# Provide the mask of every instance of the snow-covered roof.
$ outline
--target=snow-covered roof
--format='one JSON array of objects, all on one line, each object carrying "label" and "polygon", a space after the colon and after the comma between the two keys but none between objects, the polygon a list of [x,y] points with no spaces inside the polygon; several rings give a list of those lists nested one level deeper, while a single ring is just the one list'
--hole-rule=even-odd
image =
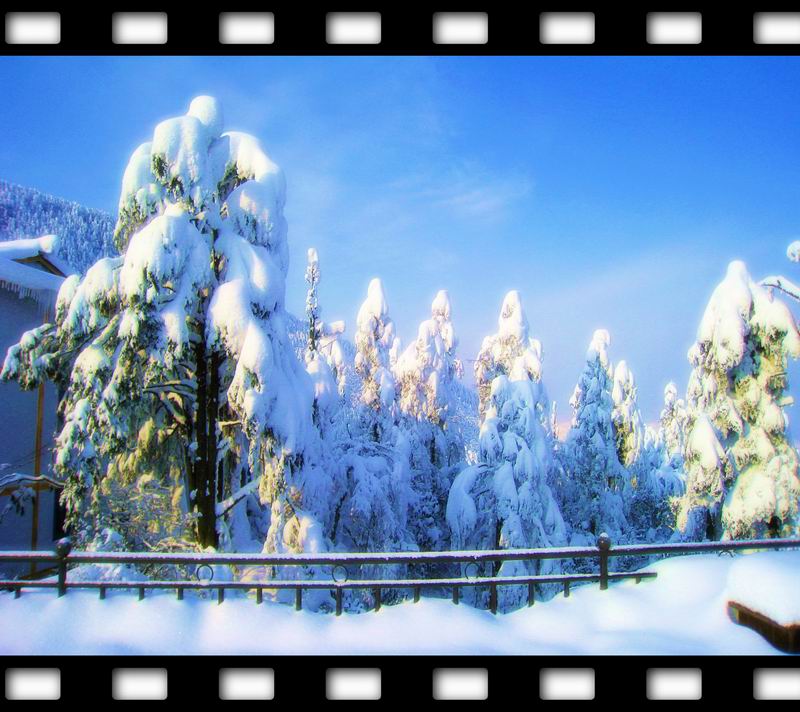
[{"label": "snow-covered roof", "polygon": [[[75,272],[65,261],[58,257],[59,238],[55,235],[46,235],[41,237],[12,240],[0,242],[0,286],[15,292],[22,297],[31,297],[41,304],[48,305],[54,304],[56,296],[65,276]],[[39,261],[43,267],[37,267],[34,261]]]}]

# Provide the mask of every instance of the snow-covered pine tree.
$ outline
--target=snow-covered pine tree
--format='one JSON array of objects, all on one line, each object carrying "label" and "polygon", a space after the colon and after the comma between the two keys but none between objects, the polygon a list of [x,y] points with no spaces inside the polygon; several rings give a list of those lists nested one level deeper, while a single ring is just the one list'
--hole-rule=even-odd
[{"label": "snow-covered pine tree", "polygon": [[[459,549],[486,549],[557,546],[565,542],[564,523],[549,484],[554,467],[552,434],[548,431],[549,419],[548,399],[541,378],[541,350],[537,342],[529,337],[527,320],[517,293],[512,291],[505,298],[499,320],[499,334],[484,339],[479,372],[484,379],[494,372],[484,404],[484,417],[480,433],[480,463],[462,470],[453,482],[447,504],[447,519],[451,529],[453,547]],[[560,562],[546,560],[538,562],[504,562],[494,573],[504,576],[560,572]],[[523,587],[509,586],[499,591],[499,606],[507,610],[521,605],[528,593]],[[479,605],[486,605],[488,593],[473,590],[470,594]],[[539,590],[540,595],[552,592]],[[499,371],[508,369],[508,375]]]},{"label": "snow-covered pine tree", "polygon": [[686,428],[688,416],[684,400],[678,397],[678,391],[676,385],[670,381],[664,389],[664,406],[660,415],[659,439],[663,444],[663,449],[665,457],[665,461],[679,476],[683,477],[683,457],[686,440]]},{"label": "snow-covered pine tree", "polygon": [[646,425],[641,451],[637,459],[629,468],[630,485],[624,493],[626,520],[628,524],[627,539],[636,542],[655,542],[666,541],[673,535],[675,527],[675,511],[678,499],[684,492],[682,474],[672,469],[665,453],[665,447],[657,432]]},{"label": "snow-covered pine tree", "polygon": [[321,334],[321,324],[319,316],[318,288],[320,277],[319,260],[316,248],[309,248],[307,252],[307,265],[305,279],[308,285],[306,300],[306,316],[308,324],[307,345],[307,354],[318,354]]},{"label": "snow-covered pine tree", "polygon": [[393,370],[396,379],[401,427],[409,443],[413,498],[409,515],[409,525],[421,550],[434,550],[446,548],[449,536],[445,520],[445,507],[453,475],[450,468],[463,460],[464,443],[459,440],[459,433],[448,428],[448,418],[456,405],[455,386],[462,373],[462,365],[456,354],[457,341],[451,318],[451,308],[448,292],[440,290],[432,303],[431,317],[420,325],[417,338],[400,355]]},{"label": "snow-covered pine tree", "polygon": [[638,391],[633,374],[625,360],[620,360],[614,370],[612,393],[613,408],[612,413],[612,422],[614,430],[618,459],[624,467],[629,468],[636,463],[641,453],[644,443],[645,428],[638,405]]},{"label": "snow-covered pine tree", "polygon": [[309,286],[307,293],[306,309],[307,328],[305,358],[307,362],[316,360],[317,353],[323,357],[335,381],[335,388],[341,398],[344,394],[346,374],[345,354],[338,337],[345,332],[345,321],[338,321],[327,323],[322,320],[318,296],[318,289],[321,276],[318,253],[315,248],[309,248],[307,254],[308,260],[305,278]]},{"label": "snow-covered pine tree", "polygon": [[479,412],[483,416],[491,394],[492,382],[497,375],[510,376],[511,370],[516,366],[522,369],[530,379],[538,382],[541,378],[541,367],[542,351],[540,342],[529,336],[529,325],[521,303],[520,295],[515,289],[507,293],[502,304],[498,332],[484,339],[474,365],[475,380],[479,396]]},{"label": "snow-covered pine tree", "polygon": [[318,253],[313,247],[307,251],[308,261],[305,276],[308,286],[306,302],[307,337],[304,357],[307,371],[314,385],[314,407],[313,418],[323,437],[336,418],[339,411],[340,401],[336,376],[326,356],[322,352],[324,333],[324,325],[321,319],[318,297],[318,288],[320,276]]},{"label": "snow-covered pine tree", "polygon": [[800,533],[798,455],[787,439],[784,407],[790,400],[787,396],[787,359],[800,357],[800,333],[789,309],[766,288],[754,282],[742,261],[731,262],[724,279],[714,290],[698,330],[697,341],[688,354],[693,367],[688,389],[690,421],[686,449],[687,492],[680,506],[678,523],[687,538],[734,538],[795,536]]},{"label": "snow-covered pine tree", "polygon": [[576,545],[594,544],[602,532],[607,532],[613,541],[620,541],[627,528],[622,497],[626,473],[618,458],[612,416],[614,405],[612,394],[612,369],[608,354],[610,339],[608,331],[601,329],[595,331],[586,356],[586,365],[579,379],[570,402],[574,412],[571,428],[560,451],[562,459],[563,477],[558,488],[562,512],[568,527],[570,543]]},{"label": "snow-covered pine tree", "polygon": [[265,547],[270,550],[323,548],[329,477],[313,463],[317,438],[311,420],[312,384],[288,344],[284,300],[288,253],[284,216],[285,186],[283,175],[251,135],[224,131],[221,105],[211,97],[197,97],[186,115],[159,123],[151,140],[135,150],[125,171],[115,236],[122,255],[97,261],[84,276],[67,279],[59,294],[55,323],[27,333],[7,356],[2,376],[29,386],[48,376],[65,389],[61,409],[65,424],[57,440],[56,470],[66,481],[64,497],[71,527],[89,534],[101,527],[110,508],[105,501],[104,481],[118,475],[123,488],[143,470],[158,479],[177,471],[185,475],[186,508],[197,518],[196,539],[201,546],[216,545],[220,531],[226,546],[233,546],[221,516],[258,489],[263,502],[271,507]]},{"label": "snow-covered pine tree", "polygon": [[396,379],[400,411],[416,420],[429,422],[444,429],[452,406],[452,385],[461,375],[463,367],[456,355],[457,341],[451,319],[451,307],[448,294],[444,289],[437,293],[431,308],[431,318],[420,324],[417,339],[408,346],[397,359],[394,369]]},{"label": "snow-covered pine tree", "polygon": [[361,401],[364,407],[368,427],[375,441],[380,441],[384,433],[392,427],[396,414],[396,384],[391,370],[399,342],[395,334],[394,323],[389,315],[386,299],[380,279],[374,277],[369,284],[367,297],[360,308],[357,318],[355,369],[362,380]]}]

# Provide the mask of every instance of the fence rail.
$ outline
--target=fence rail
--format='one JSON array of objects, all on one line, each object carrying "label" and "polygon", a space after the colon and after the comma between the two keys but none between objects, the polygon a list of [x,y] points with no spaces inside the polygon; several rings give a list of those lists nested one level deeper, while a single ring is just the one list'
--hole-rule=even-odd
[{"label": "fence rail", "polygon": [[[54,563],[58,572],[55,580],[0,580],[0,589],[12,590],[17,598],[25,588],[53,588],[62,596],[70,589],[97,589],[102,599],[108,590],[137,590],[141,600],[147,590],[174,590],[180,600],[186,590],[216,591],[218,602],[223,602],[226,590],[255,591],[256,603],[262,603],[264,590],[295,590],[295,608],[302,608],[303,590],[329,590],[334,593],[337,616],[342,612],[343,592],[347,590],[371,590],[375,601],[374,610],[380,610],[384,590],[411,590],[417,602],[422,589],[439,588],[451,589],[453,602],[458,604],[462,587],[488,587],[490,594],[489,609],[496,614],[498,606],[498,586],[527,585],[527,604],[534,605],[537,585],[562,585],[567,597],[572,584],[598,582],[604,591],[612,581],[632,579],[638,582],[658,576],[653,571],[608,572],[609,558],[733,552],[748,550],[800,548],[800,539],[772,539],[612,546],[609,536],[602,534],[594,547],[572,547],[476,551],[305,554],[247,554],[73,551],[69,538],[58,541],[56,551],[0,551],[0,562]],[[212,565],[259,567],[273,570],[277,567],[330,566],[332,579],[289,579],[271,578],[261,581],[167,580],[126,581],[67,581],[70,565],[90,564],[169,565],[197,566],[196,573],[204,567],[213,574]],[[480,564],[508,561],[534,561],[551,559],[588,559],[597,561],[598,573],[519,576],[480,576],[477,572]],[[466,564],[463,577],[387,579],[350,579],[347,566],[382,565],[406,565],[410,564]],[[474,576],[466,572],[472,564],[476,567]]]}]

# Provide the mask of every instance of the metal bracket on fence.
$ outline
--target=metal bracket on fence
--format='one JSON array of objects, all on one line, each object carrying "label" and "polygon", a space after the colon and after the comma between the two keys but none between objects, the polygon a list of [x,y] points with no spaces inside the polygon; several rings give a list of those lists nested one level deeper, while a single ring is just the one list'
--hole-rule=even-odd
[{"label": "metal bracket on fence", "polygon": [[[214,576],[214,571],[212,567],[208,564],[202,564],[196,568],[195,573],[197,580],[203,583],[209,583],[213,580]],[[209,572],[207,576],[201,576],[201,571],[206,570]]]},{"label": "metal bracket on fence", "polygon": [[[478,562],[469,562],[464,568],[464,577],[467,579],[471,579],[478,578],[480,574],[480,568]],[[470,567],[475,567],[471,571]]]},{"label": "metal bracket on fence", "polygon": [[349,574],[347,569],[343,564],[339,564],[334,566],[332,570],[332,577],[335,583],[345,583],[349,578]]}]

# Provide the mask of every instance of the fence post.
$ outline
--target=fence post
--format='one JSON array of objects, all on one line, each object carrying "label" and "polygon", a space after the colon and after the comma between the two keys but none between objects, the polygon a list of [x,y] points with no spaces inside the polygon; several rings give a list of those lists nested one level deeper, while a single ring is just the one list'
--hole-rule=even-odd
[{"label": "fence post", "polygon": [[56,553],[58,557],[58,562],[57,566],[58,570],[58,596],[62,597],[66,592],[67,558],[72,548],[72,541],[68,536],[57,541],[56,546]]},{"label": "fence post", "polygon": [[598,538],[597,543],[599,554],[600,576],[600,590],[607,590],[608,586],[608,561],[609,555],[608,553],[611,547],[611,540],[607,533],[603,532]]}]

